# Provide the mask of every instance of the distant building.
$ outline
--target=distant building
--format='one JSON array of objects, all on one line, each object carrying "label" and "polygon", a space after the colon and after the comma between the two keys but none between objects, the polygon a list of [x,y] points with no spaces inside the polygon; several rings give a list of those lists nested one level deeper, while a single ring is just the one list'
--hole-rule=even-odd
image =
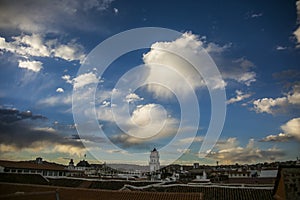
[{"label": "distant building", "polygon": [[71,159],[69,163],[68,168],[70,170],[74,170],[75,168],[73,159]]},{"label": "distant building", "polygon": [[193,166],[194,169],[198,169],[200,167],[199,163],[194,163]]},{"label": "distant building", "polygon": [[228,177],[231,178],[239,178],[243,177],[243,178],[247,177],[247,178],[251,177],[250,174],[251,176],[251,172],[246,170],[241,171],[237,170],[232,170],[228,172]]},{"label": "distant building", "polygon": [[87,161],[83,160],[82,160],[78,163],[77,164],[75,168],[76,170],[80,170],[83,171],[87,170],[91,168],[91,166]]},{"label": "distant building", "polygon": [[195,177],[197,178],[191,181],[193,182],[196,183],[194,182],[199,183],[210,183],[210,179],[207,178],[207,175],[204,169],[203,172],[203,176],[202,177],[198,176]]},{"label": "distant building", "polygon": [[276,178],[278,171],[278,169],[274,169],[270,168],[272,169],[264,169],[260,171],[259,176],[259,177],[263,177],[261,178],[266,177]]},{"label": "distant building", "polygon": [[151,152],[150,155],[150,159],[149,164],[150,172],[154,172],[160,169],[159,154],[159,153],[156,149],[155,147]]}]

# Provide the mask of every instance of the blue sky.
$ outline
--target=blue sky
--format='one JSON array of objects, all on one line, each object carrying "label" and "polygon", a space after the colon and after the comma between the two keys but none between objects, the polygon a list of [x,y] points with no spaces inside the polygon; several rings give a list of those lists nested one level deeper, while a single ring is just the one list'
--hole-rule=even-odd
[{"label": "blue sky", "polygon": [[[197,162],[208,164],[252,163],[269,161],[294,160],[299,155],[300,125],[300,2],[292,1],[199,1],[172,2],[168,1],[124,1],[98,0],[76,1],[67,0],[41,1],[26,0],[22,1],[0,0],[0,15],[0,159],[18,160],[31,159],[41,155],[45,159],[67,164],[69,157],[79,161],[86,154],[88,159],[94,162],[147,164],[150,150],[154,147],[161,148],[169,145],[171,151],[161,152],[161,164],[169,164],[174,161],[185,164]],[[170,29],[179,32],[178,37],[162,40],[157,32],[153,32],[153,38],[158,37],[149,46],[121,55],[108,66],[104,73],[99,72],[100,66],[93,66],[87,71],[79,72],[87,63],[89,53],[106,39],[124,31],[144,27],[158,27]],[[214,80],[212,87],[226,92],[227,100],[223,101],[227,108],[225,122],[217,142],[204,158],[199,158],[198,154],[211,121],[211,110],[212,102],[207,84],[202,77],[196,74],[191,65],[177,56],[157,49],[178,52],[182,55],[199,56],[200,50],[205,50],[207,54],[214,62],[222,77]],[[181,118],[183,103],[189,102],[192,93],[196,95],[200,117],[199,126],[192,127],[193,120]],[[144,85],[133,90],[125,82],[128,78],[132,84],[141,80]],[[93,87],[95,87],[95,98],[92,104],[86,104]],[[86,103],[72,109],[72,95],[75,90],[75,102]],[[164,87],[152,84],[145,84],[154,80],[166,81]],[[125,43],[117,43],[106,51],[112,53]],[[198,111],[191,106],[187,112],[192,118]],[[105,52],[97,57],[99,63],[108,58]],[[180,137],[175,138],[181,122],[183,125]],[[91,125],[88,119],[95,120],[98,126]],[[116,90],[118,81],[124,90]],[[146,66],[136,72],[138,64]],[[181,76],[173,75],[175,69]],[[170,72],[163,65],[171,66]],[[139,34],[136,39],[146,37]],[[182,82],[182,75],[188,84]]]}]

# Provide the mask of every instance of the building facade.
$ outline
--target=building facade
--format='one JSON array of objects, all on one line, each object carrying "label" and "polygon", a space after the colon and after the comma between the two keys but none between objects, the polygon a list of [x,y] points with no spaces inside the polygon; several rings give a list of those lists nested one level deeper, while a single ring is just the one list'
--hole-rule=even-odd
[{"label": "building facade", "polygon": [[49,163],[51,162],[43,161],[40,157],[33,161],[7,161],[1,160],[0,163],[0,173],[7,173],[28,174],[39,174],[46,177],[63,177],[68,175],[69,170],[65,168],[65,166],[54,163]]}]

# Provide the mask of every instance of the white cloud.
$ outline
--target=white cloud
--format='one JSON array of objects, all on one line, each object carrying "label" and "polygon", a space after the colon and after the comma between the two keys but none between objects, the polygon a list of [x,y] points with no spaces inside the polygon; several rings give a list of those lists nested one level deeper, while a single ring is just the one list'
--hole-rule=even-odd
[{"label": "white cloud", "polygon": [[83,47],[80,45],[75,43],[75,41],[72,41],[66,44],[61,44],[56,40],[45,40],[43,36],[39,34],[33,34],[31,35],[24,35],[12,37],[12,41],[8,42],[2,37],[0,37],[0,49],[3,51],[10,52],[22,57],[28,58],[31,57],[55,57],[63,59],[69,61],[74,61],[78,60],[78,61],[82,62],[86,55],[83,52]]},{"label": "white cloud", "polygon": [[[165,86],[170,86],[170,88],[152,84],[147,85],[147,89],[158,97],[171,97],[173,92],[187,93],[189,85],[194,89],[208,85],[197,72],[190,63],[180,57],[168,51],[184,52],[180,55],[187,53],[197,57],[201,49],[205,49],[214,59],[218,66],[223,78],[229,80],[233,80],[242,84],[249,86],[256,81],[256,73],[252,70],[255,66],[252,62],[245,58],[241,58],[231,61],[230,61],[221,54],[230,48],[231,44],[220,45],[212,42],[207,42],[205,37],[200,38],[196,35],[188,32],[182,34],[179,38],[171,42],[157,42],[151,45],[151,50],[143,56],[143,61],[149,68],[149,73],[146,81],[164,80]],[[212,87],[214,89],[218,89],[226,86],[226,81],[212,77],[205,81],[211,81]],[[157,64],[170,67],[169,70],[165,67],[157,67]],[[170,73],[170,69],[174,70],[180,75],[175,73]],[[187,84],[183,84],[184,80]]]},{"label": "white cloud", "polygon": [[282,97],[274,98],[266,98],[258,99],[253,102],[254,108],[254,109],[257,113],[261,113],[265,112],[271,114],[282,113],[286,112],[291,108],[299,108],[300,102],[300,85],[296,84],[297,85],[294,85],[292,90],[289,93]]},{"label": "white cloud", "polygon": [[19,68],[22,68],[30,70],[34,72],[39,72],[43,67],[42,68],[42,63],[39,61],[23,61],[19,60]]},{"label": "white cloud", "polygon": [[61,93],[65,92],[64,91],[64,89],[62,88],[58,88],[57,87],[56,92]]},{"label": "white cloud", "polygon": [[66,81],[66,83],[72,84],[72,80],[70,75],[63,75],[61,78]]},{"label": "white cloud", "polygon": [[111,103],[110,102],[105,100],[105,101],[102,102],[102,107],[107,107],[111,105]]},{"label": "white cloud", "polygon": [[73,79],[74,87],[76,89],[81,88],[85,86],[91,84],[100,82],[99,81],[99,80],[95,74],[91,72],[83,74],[82,74]]},{"label": "white cloud", "polygon": [[[165,84],[164,87],[157,85],[151,84],[147,85],[148,91],[153,92],[156,96],[161,97],[171,97],[172,93],[170,89],[175,93],[180,92],[181,94],[188,93],[190,87],[194,89],[205,86],[206,84],[194,67],[183,58],[170,52],[174,52],[175,51],[180,53],[182,50],[182,56],[186,53],[190,54],[193,56],[198,56],[199,52],[203,49],[207,48],[208,51],[218,53],[222,52],[228,46],[220,47],[219,45],[211,43],[207,44],[201,41],[198,36],[188,32],[182,34],[179,38],[171,42],[157,42],[151,45],[151,50],[147,53],[143,55],[143,60],[145,64],[149,69],[148,77],[146,82],[152,82],[156,80],[163,80]],[[221,88],[225,86],[225,82],[215,77],[210,77],[208,80],[212,82],[213,86],[212,88],[217,89]],[[168,67],[157,67],[157,64],[166,66]],[[169,72],[174,71],[171,73]]]},{"label": "white cloud", "polygon": [[130,103],[137,101],[140,101],[144,99],[144,98],[139,97],[138,95],[134,93],[131,93],[126,96],[126,100],[129,104]]},{"label": "white cloud", "polygon": [[[137,144],[141,144],[146,143],[160,139],[165,138],[177,133],[178,124],[178,120],[167,115],[167,113],[160,105],[156,104],[151,104],[139,105],[134,108],[131,115],[127,115],[126,112],[122,112],[128,108],[124,105],[120,105],[116,108],[118,113],[112,113],[112,107],[108,106],[102,106],[105,104],[110,104],[106,101],[99,106],[96,106],[97,112],[97,116],[100,121],[117,122],[119,127],[122,131],[118,134],[113,136],[111,139],[115,142],[122,145],[129,146]],[[89,115],[89,111],[84,113],[85,115]]]},{"label": "white cloud", "polygon": [[149,138],[153,137],[153,139],[163,138],[171,135],[176,133],[176,129],[178,121],[176,119],[168,117],[166,112],[160,105],[156,104],[148,104],[142,105],[136,107],[132,114],[131,118],[127,120],[127,126],[129,126],[127,133],[132,136],[139,138],[145,138],[149,139]]},{"label": "white cloud", "polygon": [[[145,64],[149,67],[149,74],[147,78],[150,81],[159,79],[168,80],[169,85],[173,85],[172,89],[176,90],[187,91],[187,89],[183,87],[182,81],[180,76],[175,76],[169,73],[170,71],[164,67],[162,67],[158,70],[155,70],[152,66],[154,64],[158,64],[165,65],[172,68],[184,77],[186,77],[186,81],[194,88],[204,86],[204,83],[199,76],[196,71],[190,64],[178,56],[161,49],[164,49],[172,51],[172,49],[182,49],[182,51],[188,51],[195,52],[203,43],[199,40],[198,40],[197,36],[190,33],[184,33],[181,37],[171,42],[159,42],[152,44],[151,49],[149,52],[143,55],[143,60]],[[147,89],[152,92],[157,96],[164,97],[171,97],[171,92],[167,88],[152,84],[148,85]]]},{"label": "white cloud", "polygon": [[[23,35],[16,37],[12,37],[15,41],[16,46],[20,49],[20,54],[23,55],[39,56],[44,57],[48,57],[50,56],[50,52],[47,46],[42,43],[44,42],[42,36],[38,34],[33,34],[31,35]],[[23,52],[23,53],[21,52],[22,50]]]},{"label": "white cloud", "polygon": [[251,18],[258,18],[263,16],[263,14],[261,13],[255,13],[251,15]]},{"label": "white cloud", "polygon": [[285,124],[283,126],[282,124],[281,128],[285,133],[290,135],[293,136],[299,140],[300,140],[300,118],[294,118],[290,120]]},{"label": "white cloud", "polygon": [[281,128],[283,132],[276,135],[270,135],[266,137],[261,140],[263,142],[271,142],[269,141],[278,142],[285,142],[293,138],[295,138],[300,141],[300,118],[293,118],[283,125],[282,124]]},{"label": "white cloud", "polygon": [[83,51],[83,47],[77,44],[73,43],[70,43],[66,45],[64,44],[62,44],[58,46],[54,49],[52,51],[55,57],[61,58],[68,61],[78,60],[82,63],[85,57],[86,56],[82,53]]},{"label": "white cloud", "polygon": [[287,105],[287,98],[285,97],[282,97],[274,99],[272,98],[264,98],[256,100],[253,102],[254,106],[254,110],[258,113],[262,113],[265,112],[270,114],[274,114],[275,112],[276,107],[285,107],[283,106]]},{"label": "white cloud", "polygon": [[[293,33],[297,40],[297,41],[298,45],[300,43],[300,27],[298,27]],[[299,47],[300,45],[299,45],[296,46]]]},{"label": "white cloud", "polygon": [[49,49],[44,43],[42,36],[37,34],[34,34],[30,35],[24,35],[13,37],[11,38],[14,39],[10,42],[6,42],[5,38],[1,37],[0,38],[0,49],[1,49],[8,52],[15,53],[21,56],[27,57],[31,56],[44,57],[49,57],[51,53]]},{"label": "white cloud", "polygon": [[287,95],[288,102],[291,104],[298,104],[299,106],[300,102],[300,84],[298,84],[294,86],[292,91]]},{"label": "white cloud", "polygon": [[75,146],[67,144],[55,144],[52,149],[52,153],[53,152],[57,153],[55,152],[65,153],[69,155],[77,155],[78,157],[82,157],[83,155],[87,150],[86,148]]},{"label": "white cloud", "polygon": [[149,124],[154,120],[160,122],[160,120],[164,120],[166,117],[166,113],[163,113],[163,110],[158,105],[154,104],[146,104],[148,105],[139,106],[133,111],[131,120],[136,124],[140,126],[145,126],[148,124]]},{"label": "white cloud", "polygon": [[118,14],[119,12],[120,11],[116,8],[113,9],[115,14]]},{"label": "white cloud", "polygon": [[239,90],[234,91],[236,92],[236,97],[230,98],[227,102],[227,104],[230,104],[238,102],[248,98],[252,95],[250,94],[245,94],[241,91]]}]

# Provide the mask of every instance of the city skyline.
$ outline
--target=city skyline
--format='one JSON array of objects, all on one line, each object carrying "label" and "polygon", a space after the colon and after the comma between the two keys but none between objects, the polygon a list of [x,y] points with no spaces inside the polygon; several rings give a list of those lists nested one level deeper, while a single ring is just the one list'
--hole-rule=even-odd
[{"label": "city skyline", "polygon": [[[300,1],[276,1],[272,3],[256,1],[243,2],[235,1],[202,1],[198,2],[190,1],[180,3],[100,0],[76,1],[40,1],[27,0],[19,2],[2,0],[0,10],[0,156],[0,160],[29,160],[40,156],[52,161],[63,163],[70,157],[77,161],[86,157],[93,162],[122,163],[148,165],[150,151],[154,148],[159,149],[161,166],[172,163],[176,157],[181,156],[175,163],[192,164],[196,162],[213,165],[217,160],[220,164],[251,163],[293,160],[300,156],[300,69]],[[88,58],[102,41],[126,31],[145,27],[157,27],[175,31],[179,33],[178,37],[166,39],[157,32],[153,32],[153,40],[147,47],[134,50],[118,57],[101,73],[101,66],[92,66],[88,71],[78,72],[91,62]],[[209,149],[205,158],[199,158],[199,153],[212,119],[212,93],[224,89],[226,93],[226,116],[223,129],[213,149]],[[222,79],[211,79],[196,74],[189,61],[169,52],[179,52],[182,55],[198,57],[203,49],[210,57],[220,73]],[[182,100],[189,102],[192,89],[197,98],[196,110],[190,107],[193,112],[199,109],[199,125],[195,127],[194,122],[182,118]],[[123,48],[124,43],[119,42],[97,58],[99,63],[108,58],[105,53]],[[143,83],[137,88],[116,89],[126,86],[126,81],[130,80],[128,85],[136,81]],[[166,85],[161,86],[147,83],[158,79],[164,80]],[[99,125],[95,127],[90,125],[88,120],[92,115]],[[96,86],[94,103],[87,98],[93,94],[92,85]],[[177,76],[165,69],[164,64],[181,76]],[[160,152],[165,146],[171,146],[172,151]],[[181,136],[174,141],[180,126]],[[78,102],[77,98],[85,102],[74,106],[74,102]],[[145,66],[134,73],[138,65]],[[100,136],[99,127],[105,134]],[[136,36],[137,41],[144,35]],[[181,82],[183,78],[188,84]]]}]

